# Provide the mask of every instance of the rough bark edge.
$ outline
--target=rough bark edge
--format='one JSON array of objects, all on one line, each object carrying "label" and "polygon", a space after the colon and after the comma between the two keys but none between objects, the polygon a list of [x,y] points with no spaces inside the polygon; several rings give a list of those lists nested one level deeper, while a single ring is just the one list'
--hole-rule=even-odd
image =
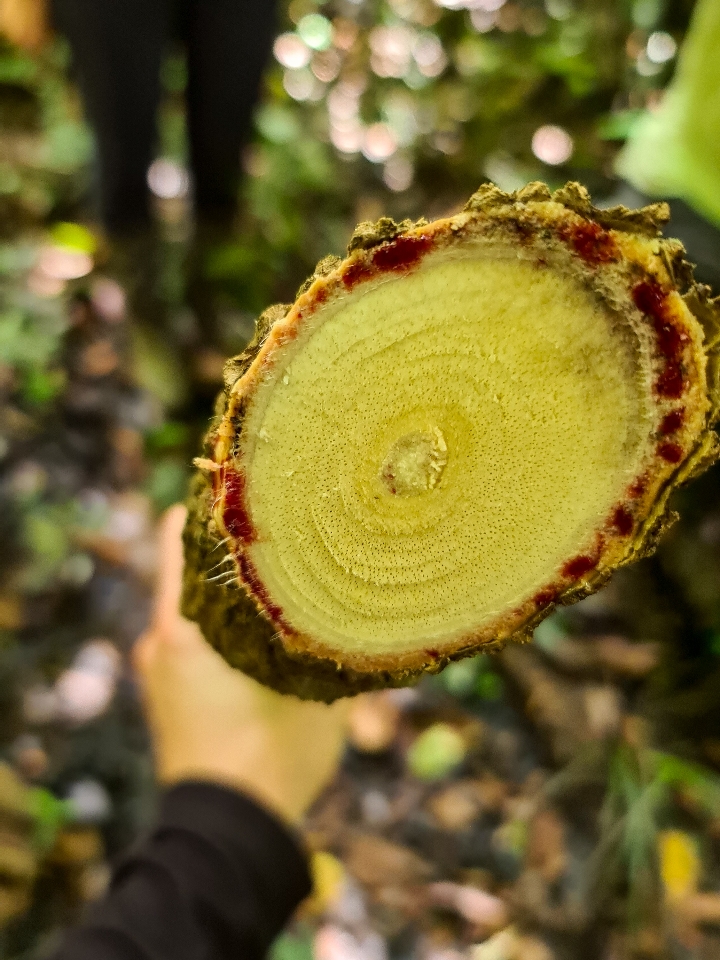
[{"label": "rough bark edge", "polygon": [[[599,590],[617,569],[653,553],[663,535],[679,517],[667,507],[672,491],[707,469],[720,455],[720,444],[715,434],[705,429],[696,446],[657,495],[654,507],[636,534],[623,559],[611,567],[600,567],[583,582],[573,584],[531,617],[511,636],[481,644],[473,643],[410,670],[384,670],[362,671],[339,667],[335,661],[299,652],[288,653],[280,636],[253,599],[238,588],[221,587],[204,581],[203,574],[227,551],[213,527],[211,486],[201,474],[195,479],[185,534],[186,564],[183,598],[183,613],[198,622],[209,641],[232,664],[272,688],[304,698],[328,701],[365,690],[408,685],[425,673],[436,673],[449,663],[475,653],[496,650],[511,642],[529,642],[535,627],[558,607],[573,604]],[[469,199],[464,212],[481,214],[495,207],[552,201],[604,228],[650,238],[661,238],[661,228],[669,219],[669,205],[660,202],[635,211],[620,206],[605,210],[593,206],[586,188],[573,182],[552,193],[545,184],[537,182],[510,194],[486,183]],[[709,288],[696,284],[682,244],[675,240],[659,239],[659,254],[670,278],[706,334],[704,350],[707,360],[707,392],[711,405],[708,428],[720,418],[720,297],[712,300]],[[243,353],[227,362],[225,372],[226,391],[217,398],[216,417],[206,439],[209,450],[234,386],[252,364],[275,322],[287,316],[289,306],[279,305],[267,309],[258,319],[254,338]],[[349,242],[348,253],[373,249],[428,223],[424,220],[396,223],[389,218],[360,224]],[[318,279],[331,275],[343,261],[338,257],[328,257],[321,260],[312,276],[301,286],[298,296],[307,292]],[[237,644],[241,631],[245,642]]]},{"label": "rough bark edge", "polygon": [[662,227],[670,220],[670,209],[667,203],[656,203],[634,210],[621,206],[604,209],[593,206],[590,195],[584,186],[575,182],[571,182],[552,193],[545,183],[536,181],[515,192],[506,193],[492,183],[483,184],[469,200],[464,209],[469,212],[483,211],[495,206],[504,206],[534,202],[554,201],[585,218],[593,221],[605,228],[652,237],[660,236]]}]

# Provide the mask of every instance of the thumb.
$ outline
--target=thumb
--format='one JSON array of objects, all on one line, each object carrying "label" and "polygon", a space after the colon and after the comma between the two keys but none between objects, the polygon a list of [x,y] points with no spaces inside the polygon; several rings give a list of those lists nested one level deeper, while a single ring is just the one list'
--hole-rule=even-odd
[{"label": "thumb", "polygon": [[182,531],[187,513],[185,506],[177,505],[166,511],[159,524],[157,533],[158,569],[153,611],[149,628],[137,639],[132,652],[133,667],[143,680],[152,666],[159,648],[167,645],[178,633],[178,626],[182,623],[179,612],[182,583],[183,562]]},{"label": "thumb", "polygon": [[158,533],[159,566],[154,608],[152,619],[152,628],[164,636],[172,632],[176,622],[179,618],[184,561],[182,541],[182,531],[188,514],[184,505],[178,504],[166,511],[161,520]]}]

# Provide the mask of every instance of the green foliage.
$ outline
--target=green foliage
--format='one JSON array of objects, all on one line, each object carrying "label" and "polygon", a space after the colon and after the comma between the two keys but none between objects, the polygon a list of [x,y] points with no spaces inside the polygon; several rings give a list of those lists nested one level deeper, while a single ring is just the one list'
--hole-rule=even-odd
[{"label": "green foliage", "polygon": [[495,701],[500,699],[504,691],[504,684],[502,679],[492,666],[492,657],[487,655],[481,655],[450,664],[443,670],[438,679],[440,685],[451,695],[460,699],[465,700],[475,697],[485,701]]},{"label": "green foliage", "polygon": [[589,745],[577,754],[568,765],[547,783],[545,792],[550,801],[592,785],[604,788],[604,799],[599,820],[599,839],[589,862],[584,895],[588,903],[609,899],[616,892],[622,892],[626,905],[628,923],[636,928],[657,922],[662,895],[658,849],[661,831],[685,824],[689,814],[699,827],[714,821],[720,813],[720,776],[702,765],[688,761],[677,755],[639,745],[628,738],[612,744],[597,742]]},{"label": "green foliage", "polygon": [[569,631],[565,615],[560,610],[556,610],[535,628],[533,638],[537,646],[547,651],[551,651],[559,645],[568,635]]},{"label": "green foliage", "polygon": [[308,930],[299,929],[294,931],[284,933],[276,939],[272,946],[269,954],[270,960],[313,960],[313,951],[312,938]]},{"label": "green foliage", "polygon": [[464,660],[448,665],[442,673],[442,681],[445,688],[450,694],[462,698],[472,694],[476,686],[478,670],[476,658]]},{"label": "green foliage", "polygon": [[77,195],[85,178],[92,151],[92,140],[80,116],[77,94],[67,80],[67,50],[63,41],[58,41],[36,58],[14,49],[0,37],[0,122],[5,133],[21,139],[22,148],[8,151],[0,168],[0,231],[5,232],[28,226],[47,216],[62,202]]},{"label": "green foliage", "polygon": [[444,723],[436,723],[421,733],[412,745],[407,756],[408,766],[413,775],[422,780],[432,781],[441,779],[453,772],[463,761],[467,752],[467,746],[461,734],[453,727]]},{"label": "green foliage", "polygon": [[41,299],[24,290],[22,284],[25,273],[31,266],[36,256],[32,248],[19,245],[15,247],[0,247],[0,365],[13,373],[12,381],[18,404],[30,411],[46,408],[64,388],[65,373],[57,366],[62,335],[66,327],[63,306],[58,300]]},{"label": "green foliage", "polygon": [[72,808],[68,802],[60,800],[48,791],[40,788],[34,788],[29,791],[30,812],[34,820],[34,844],[43,854],[51,849],[56,839],[58,831],[72,819]]},{"label": "green foliage", "polygon": [[145,438],[147,451],[152,454],[185,448],[190,438],[190,430],[186,423],[169,420],[147,433]]},{"label": "green foliage", "polygon": [[43,370],[31,367],[26,370],[22,379],[21,394],[26,403],[30,407],[44,407],[51,403],[62,391],[66,381],[65,371],[59,369]]},{"label": "green foliage", "polygon": [[23,543],[27,560],[20,575],[22,590],[27,593],[36,593],[48,588],[59,574],[63,564],[71,551],[71,525],[76,516],[74,503],[55,504],[30,502],[24,511],[23,534]]},{"label": "green foliage", "polygon": [[150,477],[146,489],[159,513],[174,504],[182,501],[186,498],[190,472],[188,464],[183,460],[167,457],[159,460],[152,465]]}]

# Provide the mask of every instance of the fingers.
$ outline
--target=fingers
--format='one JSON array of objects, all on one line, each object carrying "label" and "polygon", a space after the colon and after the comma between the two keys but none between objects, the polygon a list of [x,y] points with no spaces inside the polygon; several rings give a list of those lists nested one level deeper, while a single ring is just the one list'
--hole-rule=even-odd
[{"label": "fingers", "polygon": [[152,629],[164,635],[173,630],[173,626],[179,617],[184,560],[182,541],[182,532],[187,514],[186,507],[178,504],[167,510],[161,521],[158,533],[159,568],[154,609],[152,620]]}]

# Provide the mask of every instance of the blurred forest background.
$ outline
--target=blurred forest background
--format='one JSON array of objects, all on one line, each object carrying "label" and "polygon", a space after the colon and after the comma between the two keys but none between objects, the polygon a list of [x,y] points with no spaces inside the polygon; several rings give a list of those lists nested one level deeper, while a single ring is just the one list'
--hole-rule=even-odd
[{"label": "blurred forest background", "polygon": [[[275,960],[533,960],[720,957],[720,512],[717,468],[678,497],[682,517],[654,557],[619,576],[600,595],[554,615],[537,630],[535,645],[457,663],[415,688],[358,700],[343,770],[306,825],[316,873],[316,894],[275,950]],[[187,343],[200,321],[186,291],[187,262],[194,258],[183,112],[184,60],[171,50],[164,65],[159,154],[147,177],[158,215],[150,254],[113,249],[95,225],[91,206],[92,154],[66,46],[60,38],[34,57],[0,41],[0,747],[0,956],[40,959],[107,882],[109,864],[151,820],[154,796],[149,748],[127,657],[146,620],[155,561],[153,531],[158,512],[184,495],[190,464],[220,379],[222,355],[215,349],[188,354]],[[660,103],[692,12],[692,0],[294,0],[284,3],[252,142],[246,150],[238,230],[202,252],[202,283],[220,323],[222,354],[242,349],[262,308],[289,298],[323,255],[342,252],[355,222],[384,215],[431,218],[456,208],[485,178],[513,190],[532,180],[582,180],[600,200],[614,191],[613,156],[640,116]]]}]

